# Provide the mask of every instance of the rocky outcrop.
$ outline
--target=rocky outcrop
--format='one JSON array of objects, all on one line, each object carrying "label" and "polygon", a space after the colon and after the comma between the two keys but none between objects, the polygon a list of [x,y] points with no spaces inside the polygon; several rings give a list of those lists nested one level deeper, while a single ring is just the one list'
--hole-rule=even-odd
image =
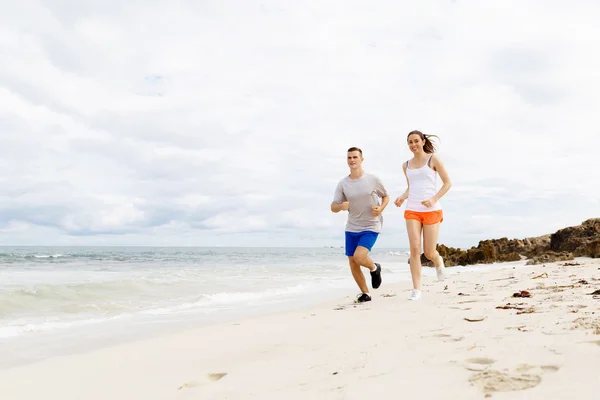
[{"label": "rocky outcrop", "polygon": [[[600,218],[593,218],[585,221],[580,225],[561,229],[554,233],[536,237],[521,239],[511,239],[505,238],[484,240],[479,242],[478,246],[465,250],[457,248],[448,247],[442,244],[437,247],[438,251],[444,258],[446,266],[478,264],[487,264],[497,262],[516,261],[526,258],[529,264],[534,264],[550,262],[571,260],[575,257],[589,257],[596,258],[600,257]],[[424,266],[433,266],[432,262],[422,255],[421,260]]]},{"label": "rocky outcrop", "polygon": [[559,230],[551,235],[550,250],[557,252],[570,252],[576,257],[589,257],[596,258],[600,257],[600,218],[595,218],[584,221],[580,226],[569,227]]},{"label": "rocky outcrop", "polygon": [[558,252],[549,251],[549,252],[531,257],[527,262],[526,265],[532,265],[562,261],[566,261],[573,260],[574,258],[573,254],[569,252]]}]

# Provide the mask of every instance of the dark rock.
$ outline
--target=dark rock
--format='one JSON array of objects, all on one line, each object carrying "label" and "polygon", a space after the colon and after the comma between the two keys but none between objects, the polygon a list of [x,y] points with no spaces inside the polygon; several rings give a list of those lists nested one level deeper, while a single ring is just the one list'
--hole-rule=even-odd
[{"label": "dark rock", "polygon": [[587,241],[587,243],[581,245],[577,250],[577,254],[582,254],[582,256],[587,256],[593,258],[600,258],[600,238],[594,239],[596,240]]},{"label": "dark rock", "polygon": [[594,218],[584,221],[580,226],[574,226],[561,229],[551,235],[550,247],[552,251],[559,252],[572,252],[575,257],[589,257],[596,258],[600,257],[600,218]]},{"label": "dark rock", "polygon": [[[548,234],[540,236],[521,239],[511,239],[505,238],[483,240],[479,242],[478,246],[466,250],[449,247],[438,243],[437,250],[444,259],[445,265],[449,267],[459,265],[463,266],[473,264],[487,264],[497,262],[517,261],[525,258],[529,259],[528,264],[534,264],[573,260],[576,257],[585,257],[600,258],[600,218],[593,218],[585,221],[580,225],[561,229],[552,234]],[[421,260],[423,266],[434,266],[433,262],[429,260],[422,253]]]},{"label": "dark rock", "polygon": [[539,264],[555,262],[560,261],[569,261],[574,259],[573,253],[567,252],[563,252],[557,253],[552,251],[548,251],[550,252],[546,253],[532,257],[527,261],[526,265],[535,265]]},{"label": "dark rock", "polygon": [[525,290],[521,290],[521,291],[514,293],[513,294],[511,297],[516,297],[520,298],[531,297],[531,293],[529,291]]}]

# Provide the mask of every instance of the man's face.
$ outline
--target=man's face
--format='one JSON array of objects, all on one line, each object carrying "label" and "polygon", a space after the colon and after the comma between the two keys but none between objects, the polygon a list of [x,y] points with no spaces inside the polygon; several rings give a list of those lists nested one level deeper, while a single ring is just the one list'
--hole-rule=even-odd
[{"label": "man's face", "polygon": [[363,159],[359,151],[353,151],[347,153],[347,161],[348,165],[351,169],[355,169],[360,168],[362,163]]}]

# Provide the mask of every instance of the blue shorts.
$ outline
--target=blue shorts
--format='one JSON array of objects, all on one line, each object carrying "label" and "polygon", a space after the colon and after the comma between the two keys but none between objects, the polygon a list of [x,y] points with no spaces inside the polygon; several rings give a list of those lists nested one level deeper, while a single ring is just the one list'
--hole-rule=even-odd
[{"label": "blue shorts", "polygon": [[378,237],[379,233],[371,231],[354,232],[350,232],[346,231],[345,236],[346,256],[353,256],[355,251],[358,246],[361,246],[367,248],[370,252]]}]

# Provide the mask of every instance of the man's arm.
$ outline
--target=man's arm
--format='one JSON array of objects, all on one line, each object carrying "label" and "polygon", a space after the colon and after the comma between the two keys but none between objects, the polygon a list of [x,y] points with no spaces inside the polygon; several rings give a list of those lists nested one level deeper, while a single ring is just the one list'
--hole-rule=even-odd
[{"label": "man's arm", "polygon": [[343,210],[348,210],[349,204],[344,194],[343,189],[341,181],[336,187],[333,200],[330,206],[331,212],[337,213]]},{"label": "man's arm", "polygon": [[382,208],[382,211],[386,208],[389,202],[389,195],[387,195],[382,197],[382,203],[380,207]]},{"label": "man's arm", "polygon": [[332,212],[337,213],[343,210],[348,210],[348,206],[349,204],[348,202],[344,202],[339,204],[335,203],[331,204],[331,208],[330,206]]},{"label": "man's arm", "polygon": [[373,216],[377,216],[381,214],[387,206],[389,202],[389,196],[381,180],[376,176],[376,185],[375,190],[378,196],[381,197],[382,201],[381,205],[373,206]]}]

